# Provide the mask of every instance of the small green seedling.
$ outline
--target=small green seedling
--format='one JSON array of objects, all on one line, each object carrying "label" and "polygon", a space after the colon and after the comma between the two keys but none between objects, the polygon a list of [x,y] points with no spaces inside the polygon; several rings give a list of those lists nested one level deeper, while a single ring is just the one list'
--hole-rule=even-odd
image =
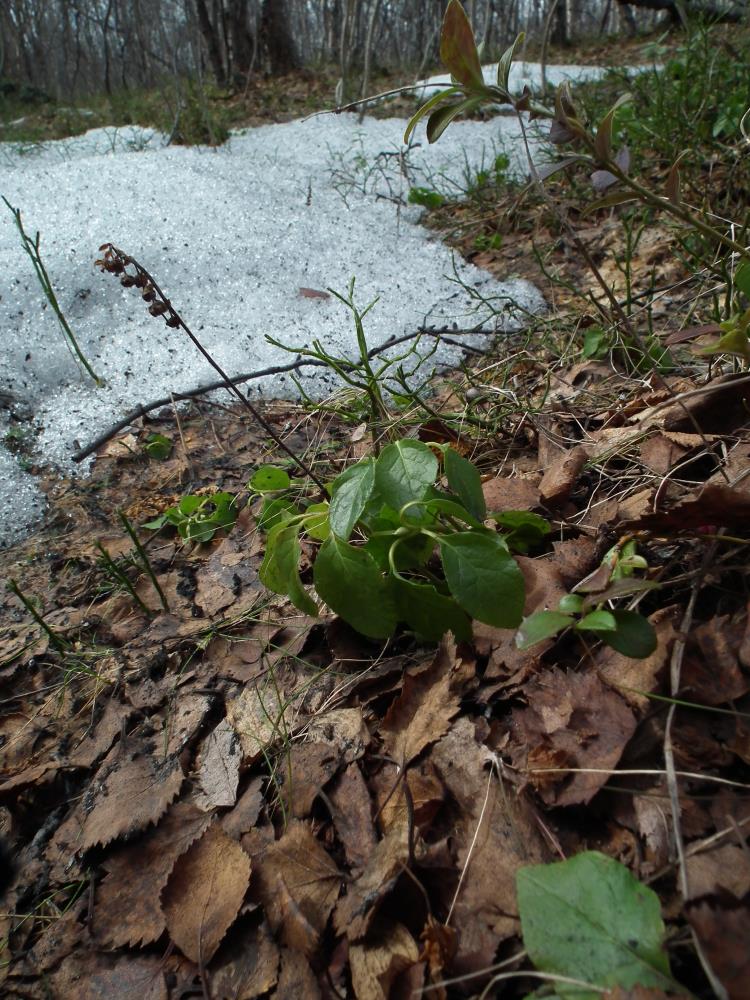
[{"label": "small green seedling", "polygon": [[144,450],[149,457],[158,460],[163,460],[167,458],[171,452],[173,445],[172,440],[168,437],[159,433],[149,434],[144,445]]},{"label": "small green seedling", "polygon": [[428,188],[422,187],[415,187],[410,189],[408,196],[408,200],[409,204],[416,204],[431,209],[436,209],[445,204],[445,198],[438,192]]},{"label": "small green seedling", "polygon": [[523,620],[516,636],[516,644],[521,649],[526,649],[544,640],[556,636],[567,629],[591,634],[624,655],[633,658],[646,658],[656,649],[656,636],[652,624],[639,613],[629,610],[611,610],[606,606],[609,601],[655,588],[657,584],[633,576],[635,571],[647,568],[646,560],[637,554],[635,540],[626,536],[606,554],[600,566],[560,600],[557,610],[546,610],[534,613]]},{"label": "small green seedling", "polygon": [[[539,516],[521,511],[498,514],[487,512],[478,469],[449,446],[404,438],[386,446],[377,458],[370,456],[347,469],[328,486],[331,500],[302,508],[284,495],[266,498],[260,522],[269,534],[259,579],[272,591],[286,595],[298,609],[310,615],[318,614],[318,606],[300,579],[301,535],[310,543],[305,552],[313,562],[313,583],[319,598],[360,633],[375,638],[387,638],[402,622],[423,638],[437,640],[449,629],[460,639],[471,639],[471,618],[502,628],[515,628],[521,620],[525,594],[523,576],[511,552],[524,552],[544,541],[550,530],[549,524]],[[279,470],[267,469],[267,481],[282,488]],[[441,483],[441,461],[447,489]],[[252,481],[257,486],[260,469]]]},{"label": "small green seedling", "polygon": [[177,506],[169,508],[157,518],[143,525],[146,529],[157,530],[168,524],[174,526],[183,539],[199,542],[209,542],[218,530],[230,528],[236,521],[235,496],[227,492],[218,492],[209,496],[189,495],[182,498]]}]

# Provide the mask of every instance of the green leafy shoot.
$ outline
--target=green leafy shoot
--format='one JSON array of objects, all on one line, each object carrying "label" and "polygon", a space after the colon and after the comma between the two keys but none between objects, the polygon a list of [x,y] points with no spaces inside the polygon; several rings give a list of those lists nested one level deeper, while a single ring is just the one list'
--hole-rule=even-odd
[{"label": "green leafy shoot", "polygon": [[610,610],[605,604],[618,598],[650,590],[658,586],[652,581],[634,578],[635,571],[648,568],[645,559],[637,554],[635,539],[626,538],[606,554],[600,566],[574,588],[574,593],[565,595],[560,601],[556,610],[542,610],[527,616],[522,622],[516,636],[516,645],[521,649],[526,649],[538,643],[552,638],[569,629],[579,632],[591,634],[625,656],[638,659],[647,658],[657,647],[656,633],[651,623],[638,612],[630,610]]},{"label": "green leafy shoot", "polygon": [[161,516],[143,525],[148,529],[157,530],[168,524],[176,528],[181,538],[201,543],[210,541],[218,530],[230,528],[236,521],[235,496],[227,492],[218,492],[209,496],[204,496],[191,494],[182,498],[177,506],[168,508]]},{"label": "green leafy shoot", "polygon": [[[286,596],[304,613],[315,614],[316,606],[298,572],[304,536],[306,554],[313,564],[312,583],[320,599],[355,629],[374,639],[392,636],[401,622],[425,640],[436,641],[449,629],[460,639],[470,639],[472,618],[500,627],[516,627],[521,619],[524,600],[524,579],[511,551],[525,551],[544,540],[551,529],[545,520],[527,512],[508,512],[496,518],[496,527],[485,524],[487,513],[478,468],[448,445],[429,445],[414,439],[402,439],[387,445],[377,457],[370,456],[344,470],[328,487],[331,501],[304,507],[304,500],[292,501],[288,489],[264,504],[259,523],[267,532],[266,551],[260,576],[266,588]],[[440,457],[448,492],[442,488]],[[250,480],[256,491],[266,480]],[[268,481],[274,486],[281,484],[281,478]]]},{"label": "green leafy shoot", "polygon": [[172,439],[160,433],[152,433],[147,436],[144,446],[144,450],[150,458],[161,461],[165,459],[170,455],[173,445]]}]

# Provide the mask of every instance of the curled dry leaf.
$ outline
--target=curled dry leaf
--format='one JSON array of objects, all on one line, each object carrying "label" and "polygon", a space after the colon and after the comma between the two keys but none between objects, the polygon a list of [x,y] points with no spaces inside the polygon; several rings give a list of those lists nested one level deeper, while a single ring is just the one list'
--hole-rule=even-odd
[{"label": "curled dry leaf", "polygon": [[144,743],[124,754],[119,743],[112,749],[96,773],[83,799],[84,820],[79,844],[84,850],[97,845],[104,845],[120,837],[128,837],[142,830],[159,819],[179,793],[184,777],[178,761],[171,758],[163,760],[154,753],[150,745]]},{"label": "curled dry leaf", "polygon": [[549,503],[559,503],[568,498],[577,482],[588,456],[587,450],[579,445],[562,454],[554,463],[545,470],[539,489],[542,499]]},{"label": "curled dry leaf", "polygon": [[247,686],[227,706],[227,719],[238,735],[242,746],[244,763],[249,766],[264,755],[291,728],[294,709],[291,699],[283,703],[279,700],[279,692],[273,684]]},{"label": "curled dry leaf", "polygon": [[655,690],[661,677],[665,673],[676,634],[675,623],[679,608],[672,606],[655,612],[649,619],[654,628],[657,643],[654,652],[644,659],[635,659],[627,657],[608,646],[603,646],[596,655],[595,663],[600,676],[613,688],[618,691],[627,702],[641,712],[645,711],[650,701],[647,695]]},{"label": "curled dry leaf", "polygon": [[342,773],[329,793],[329,799],[333,807],[332,819],[338,836],[342,843],[348,864],[354,871],[361,871],[365,866],[375,847],[377,840],[373,819],[372,803],[368,789],[358,765],[354,761]]},{"label": "curled dry leaf", "polygon": [[296,821],[291,823],[280,840],[272,844],[263,852],[254,856],[254,869],[253,896],[263,907],[272,931],[284,944],[309,956],[314,954],[340,890],[341,874],[306,823]]},{"label": "curled dry leaf", "polygon": [[[228,934],[211,966],[211,993],[214,1000],[251,1000],[266,995],[277,983],[279,976],[279,948],[271,936],[266,921],[258,923],[254,916],[240,918]],[[276,996],[307,998],[308,994],[298,993],[283,994],[279,991]],[[310,993],[312,999],[316,994]]]},{"label": "curled dry leaf", "polygon": [[750,904],[723,897],[719,900],[705,900],[687,908],[687,917],[700,940],[710,965],[727,991],[730,1000],[747,1000],[747,986],[750,981],[750,950],[747,946],[750,941]]},{"label": "curled dry leaf", "polygon": [[171,938],[185,956],[200,965],[204,965],[210,961],[227,931],[236,918],[249,884],[251,865],[250,860],[241,847],[226,834],[219,825],[214,825],[177,860],[161,896],[166,925]]},{"label": "curled dry leaf", "polygon": [[93,932],[97,941],[111,948],[151,943],[161,936],[165,928],[165,921],[160,902],[160,895],[177,858],[204,832],[211,819],[189,802],[176,802],[156,828],[133,844],[123,848],[109,856],[103,864],[108,874],[97,890],[95,902]]},{"label": "curled dry leaf", "polygon": [[403,925],[394,923],[385,932],[360,943],[351,944],[349,951],[349,958],[352,977],[352,983],[357,1000],[387,1000],[391,995],[391,989],[397,976],[418,961],[419,950],[413,937]]}]

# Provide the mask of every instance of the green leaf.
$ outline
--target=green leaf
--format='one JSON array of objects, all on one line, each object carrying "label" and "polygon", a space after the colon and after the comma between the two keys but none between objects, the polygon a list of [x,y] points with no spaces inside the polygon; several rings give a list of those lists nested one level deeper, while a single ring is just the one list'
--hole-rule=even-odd
[{"label": "green leaf", "polygon": [[314,581],[317,592],[333,611],[364,635],[376,638],[386,638],[394,632],[397,622],[397,617],[394,598],[380,570],[370,554],[343,541],[332,533],[321,548],[314,563]]},{"label": "green leaf", "polygon": [[477,108],[482,102],[482,98],[474,97],[455,102],[438,109],[431,114],[427,122],[426,133],[428,141],[431,144],[437,141],[451,122],[462,113],[469,113]]},{"label": "green leaf", "polygon": [[395,442],[385,447],[375,463],[375,483],[384,502],[398,511],[409,502],[422,500],[428,488],[435,480],[438,469],[438,462],[436,456],[423,442],[407,439]]},{"label": "green leaf", "polygon": [[525,588],[522,573],[509,552],[505,543],[499,536],[474,532],[459,532],[438,538],[447,583],[458,603],[475,619],[497,627],[514,628],[519,624],[523,611]]},{"label": "green leaf", "polygon": [[626,93],[620,96],[612,107],[602,120],[597,130],[594,145],[595,155],[600,162],[605,162],[611,158],[612,152],[612,139],[614,119],[617,109],[632,99],[632,95]]},{"label": "green leaf", "polygon": [[[634,986],[675,987],[670,975],[668,959],[663,947],[664,925],[661,918],[659,899],[653,891],[638,882],[623,864],[596,851],[589,851],[560,863],[522,867],[516,877],[518,903],[524,946],[536,968],[541,971],[586,981],[601,987],[621,987],[626,990]],[[557,993],[580,999],[599,996],[595,993],[557,983]]]},{"label": "green leaf", "polygon": [[655,630],[649,621],[641,615],[634,611],[614,611],[613,616],[616,623],[616,631],[603,633],[600,638],[608,645],[624,655],[633,658],[642,659],[648,657],[656,649],[657,641]]},{"label": "green leaf", "polygon": [[479,521],[483,521],[486,516],[486,504],[482,490],[481,479],[478,469],[469,461],[460,455],[454,449],[447,447],[444,453],[444,468],[450,488],[460,499],[466,509]]},{"label": "green leaf", "polygon": [[545,518],[528,511],[507,511],[497,514],[492,514],[493,519],[506,531],[505,540],[510,548],[518,552],[526,552],[532,547],[541,543],[551,531],[551,526]]},{"label": "green leaf", "polygon": [[412,117],[409,122],[405,131],[403,142],[407,145],[414,129],[420,120],[445,100],[460,92],[459,87],[451,86],[433,95]]},{"label": "green leaf", "polygon": [[407,200],[409,204],[417,204],[432,209],[440,208],[445,202],[445,198],[439,192],[423,187],[415,187],[410,189]]},{"label": "green leaf", "polygon": [[617,628],[617,624],[613,614],[605,610],[596,610],[587,614],[576,624],[576,628],[580,630],[586,630],[594,632],[614,632]]},{"label": "green leaf", "polygon": [[470,641],[472,634],[470,619],[452,598],[440,594],[434,586],[429,584],[422,584],[400,578],[393,578],[393,585],[396,597],[398,617],[426,639],[437,641],[448,631],[452,632],[457,639]]},{"label": "green leaf", "polygon": [[173,446],[171,439],[159,433],[153,433],[148,435],[144,448],[149,457],[158,460],[163,460],[167,458],[171,451]]},{"label": "green leaf", "polygon": [[375,477],[375,462],[371,457],[345,470],[332,484],[332,497],[330,507],[330,520],[331,530],[343,540],[348,540],[354,527],[361,516],[374,489]]},{"label": "green leaf", "polygon": [[533,614],[524,619],[516,635],[516,646],[520,649],[526,649],[546,639],[556,635],[561,631],[574,623],[571,616],[560,612],[545,610]]},{"label": "green leaf", "polygon": [[284,470],[271,464],[258,468],[251,478],[248,485],[250,489],[258,493],[273,492],[289,488],[291,482],[288,473]]},{"label": "green leaf", "polygon": [[316,616],[318,611],[317,607],[303,586],[299,577],[298,565],[301,552],[298,536],[300,524],[289,525],[283,522],[278,524],[269,532],[265,556],[259,571],[259,577],[264,586],[276,593],[287,595],[298,609],[312,616]]},{"label": "green leaf", "polygon": [[568,614],[574,614],[579,613],[583,608],[584,604],[584,600],[579,594],[565,594],[560,600],[558,604],[558,610],[563,613]]},{"label": "green leaf", "polygon": [[441,34],[440,49],[441,60],[454,78],[465,86],[471,88],[484,87],[484,81],[480,62],[470,22],[459,0],[450,0],[443,22]]},{"label": "green leaf", "polygon": [[267,533],[276,525],[283,521],[287,521],[291,517],[299,513],[292,501],[285,497],[277,497],[273,499],[265,498],[262,509],[258,519],[257,525],[259,529]]},{"label": "green leaf", "polygon": [[482,522],[473,517],[463,506],[454,500],[450,499],[446,499],[440,497],[428,498],[424,504],[424,509],[429,513],[435,515],[441,513],[460,520],[478,530],[482,531],[486,531]]},{"label": "green leaf", "polygon": [[312,504],[305,509],[304,526],[304,530],[308,536],[318,541],[325,541],[328,537],[330,533],[329,514],[329,505],[327,501]]},{"label": "green leaf", "polygon": [[[434,551],[435,545],[434,540],[429,536],[419,533],[405,537],[392,533],[383,535],[375,535],[369,538],[366,544],[363,548],[372,555],[378,566],[385,572],[391,572],[389,554],[394,542],[398,536],[398,543],[393,556],[395,565],[398,572],[416,568],[425,565]],[[375,531],[387,531],[393,526],[384,521],[374,524]]]},{"label": "green leaf", "polygon": [[745,260],[740,264],[735,273],[734,278],[734,287],[741,292],[745,297],[750,299],[750,261]]},{"label": "green leaf", "polygon": [[188,517],[194,513],[202,506],[206,499],[205,497],[194,495],[187,495],[181,499],[177,508],[178,512]]},{"label": "green leaf", "polygon": [[525,37],[525,33],[521,32],[516,38],[512,45],[505,51],[498,62],[497,75],[497,85],[509,98],[509,78],[512,61],[519,46],[523,41]]}]

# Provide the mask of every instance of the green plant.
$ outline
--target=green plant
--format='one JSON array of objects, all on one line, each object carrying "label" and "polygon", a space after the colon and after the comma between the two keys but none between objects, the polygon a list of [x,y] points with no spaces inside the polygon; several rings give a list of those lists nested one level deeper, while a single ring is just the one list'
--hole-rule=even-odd
[{"label": "green plant", "polygon": [[171,452],[173,445],[172,439],[160,433],[152,433],[147,436],[144,446],[144,450],[149,457],[158,460],[163,460],[167,458]]},{"label": "green plant", "polygon": [[428,188],[418,186],[410,189],[407,201],[411,204],[416,204],[431,209],[439,208],[445,204],[445,198],[438,192]]},{"label": "green plant", "polygon": [[524,946],[535,967],[555,982],[555,995],[573,1000],[596,1000],[608,988],[654,987],[663,990],[684,992],[672,978],[664,944],[665,930],[658,896],[649,888],[638,882],[625,865],[597,851],[585,851],[563,862],[522,867],[516,875],[518,903]]},{"label": "green plant", "polygon": [[522,621],[516,636],[516,645],[523,650],[567,630],[591,634],[624,655],[634,658],[646,658],[656,649],[656,634],[650,622],[636,611],[611,609],[610,602],[626,596],[654,589],[657,585],[650,581],[636,578],[634,572],[648,568],[646,560],[637,553],[637,542],[632,538],[627,536],[607,552],[600,566],[560,600],[557,610],[545,610],[532,614]]},{"label": "green plant", "polygon": [[[495,514],[486,510],[478,469],[450,447],[403,438],[386,446],[377,458],[368,457],[347,469],[329,485],[330,501],[294,511],[277,505],[271,519],[266,506],[267,547],[259,578],[272,591],[287,595],[295,606],[309,615],[317,614],[317,605],[299,577],[300,534],[320,545],[313,563],[313,582],[318,596],[336,613],[364,635],[381,638],[392,635],[400,621],[427,639],[438,639],[447,629],[463,640],[471,637],[471,617],[502,628],[515,628],[522,616],[525,582],[511,551],[525,551],[543,541],[550,529],[545,519],[526,512]],[[448,489],[440,487],[440,456]],[[280,475],[272,484],[284,488]]]},{"label": "green plant", "polygon": [[20,209],[13,207],[4,196],[3,201],[13,216],[22,241],[23,247],[33,265],[38,281],[47,300],[56,316],[67,345],[73,355],[98,386],[103,384],[102,380],[98,377],[83,353],[61,309],[47,271],[41,257],[40,248],[40,235],[38,231],[33,239],[27,234],[23,225]]},{"label": "green plant", "polygon": [[208,496],[191,494],[182,498],[177,506],[168,508],[157,518],[144,524],[145,529],[158,530],[167,524],[176,528],[179,534],[183,539],[199,542],[209,542],[218,530],[230,528],[236,521],[235,497],[229,492],[218,492]]}]

